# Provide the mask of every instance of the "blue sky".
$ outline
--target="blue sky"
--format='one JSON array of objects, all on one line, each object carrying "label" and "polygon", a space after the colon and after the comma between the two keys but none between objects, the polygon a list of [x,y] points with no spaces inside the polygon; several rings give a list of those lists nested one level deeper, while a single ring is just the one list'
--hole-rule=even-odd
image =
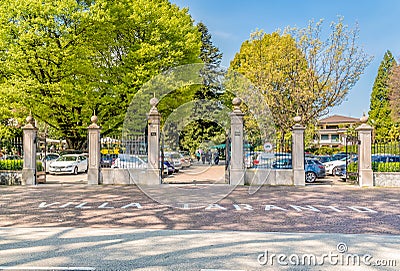
[{"label": "blue sky", "polygon": [[357,22],[360,30],[358,44],[364,49],[366,53],[375,57],[358,82],[350,91],[346,99],[341,105],[330,110],[329,115],[336,114],[358,117],[364,112],[368,113],[370,96],[379,65],[386,51],[390,50],[398,61],[400,57],[400,0],[395,0],[277,0],[170,0],[180,7],[187,7],[191,15],[196,22],[203,22],[208,28],[212,36],[213,42],[223,54],[222,66],[228,67],[235,54],[239,51],[242,42],[248,39],[251,33],[257,29],[261,29],[268,33],[290,26],[305,27],[310,20],[324,19],[324,29],[329,27],[330,22],[336,21],[339,15],[344,17],[344,23],[352,28]]}]

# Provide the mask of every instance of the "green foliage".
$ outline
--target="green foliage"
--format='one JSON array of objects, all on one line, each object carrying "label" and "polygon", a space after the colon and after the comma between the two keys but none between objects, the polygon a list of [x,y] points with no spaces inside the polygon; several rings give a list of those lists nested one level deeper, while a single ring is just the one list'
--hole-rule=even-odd
[{"label": "green foliage", "polygon": [[81,149],[86,140],[87,128],[91,115],[95,112],[98,116],[105,135],[120,132],[127,109],[133,97],[145,82],[162,71],[178,65],[196,62],[200,51],[200,35],[186,9],[181,9],[165,0],[128,0],[114,1],[102,0],[94,1],[56,0],[45,1],[27,0],[5,0],[0,2],[0,97],[7,97],[7,103],[17,109],[16,114],[25,115],[31,110],[34,117],[39,121],[48,124],[48,131],[57,137],[65,137],[70,148]]},{"label": "green foliage", "polygon": [[385,163],[373,162],[372,165],[372,170],[375,172],[400,172],[400,162],[391,162]]},{"label": "green foliage", "polygon": [[376,140],[383,140],[391,138],[397,138],[399,133],[397,128],[391,117],[391,111],[389,97],[390,92],[389,87],[389,79],[391,75],[393,68],[396,64],[396,62],[391,52],[387,51],[384,56],[378,69],[378,73],[375,79],[371,95],[370,104],[369,119],[369,123],[374,127],[375,137]]},{"label": "green foliage", "polygon": [[[23,160],[0,160],[0,170],[17,171],[21,171],[23,168]],[[43,171],[43,166],[41,161],[37,161],[36,166],[37,171]]]},{"label": "green foliage", "polygon": [[23,169],[23,160],[0,160],[0,170],[3,170],[18,171]]},{"label": "green foliage", "polygon": [[210,145],[224,143],[226,139],[226,127],[220,126],[226,123],[220,118],[220,114],[228,114],[222,109],[232,102],[223,98],[226,96],[222,90],[222,86],[219,81],[219,76],[224,75],[220,65],[222,54],[217,47],[213,45],[211,35],[206,27],[203,23],[199,23],[197,27],[201,37],[201,45],[199,58],[204,63],[204,67],[200,72],[202,84],[191,88],[195,91],[191,95],[186,97],[187,101],[194,100],[189,112],[187,112],[190,121],[185,126],[183,130],[179,131],[179,145],[180,149],[189,151],[193,153],[202,145],[211,142]]},{"label": "green foliage", "polygon": [[363,71],[371,60],[356,44],[358,29],[349,29],[343,23],[343,19],[339,18],[338,23],[331,23],[331,32],[326,40],[321,40],[321,21],[317,23],[311,22],[305,29],[291,28],[282,33],[278,32],[267,34],[262,31],[255,31],[249,40],[245,41],[231,63],[230,68],[246,76],[259,90],[262,96],[258,95],[258,101],[259,105],[266,103],[271,111],[275,125],[284,134],[289,132],[294,124],[293,117],[301,115],[303,125],[315,123],[318,118],[326,114],[331,107],[339,105],[344,99],[348,92],[358,80]]},{"label": "green foliage", "polygon": [[[372,170],[375,172],[400,172],[400,162],[389,162],[385,163],[381,162],[372,162]],[[353,173],[358,172],[358,163],[354,162],[348,164],[347,171],[349,173]]]}]

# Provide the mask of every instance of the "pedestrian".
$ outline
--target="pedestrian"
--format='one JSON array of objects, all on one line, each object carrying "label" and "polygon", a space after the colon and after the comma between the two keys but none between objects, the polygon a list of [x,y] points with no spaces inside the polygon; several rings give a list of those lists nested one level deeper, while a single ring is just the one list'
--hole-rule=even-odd
[{"label": "pedestrian", "polygon": [[215,165],[218,165],[219,161],[219,153],[217,150],[214,155],[214,161]]},{"label": "pedestrian", "polygon": [[211,150],[208,150],[206,154],[206,160],[208,164],[211,164],[212,159],[212,155]]},{"label": "pedestrian", "polygon": [[196,156],[198,163],[200,161],[200,157],[201,157],[199,150],[197,150],[196,152]]},{"label": "pedestrian", "polygon": [[202,153],[201,156],[202,163],[205,164],[206,158],[206,153]]}]

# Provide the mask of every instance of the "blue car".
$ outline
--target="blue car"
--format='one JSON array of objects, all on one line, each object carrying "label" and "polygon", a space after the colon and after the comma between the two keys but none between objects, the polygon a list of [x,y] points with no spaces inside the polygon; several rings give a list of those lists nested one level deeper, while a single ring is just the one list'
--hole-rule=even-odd
[{"label": "blue car", "polygon": [[318,159],[312,158],[306,158],[305,161],[305,181],[308,183],[316,182],[314,181],[318,178],[323,178],[326,176],[325,167]]}]

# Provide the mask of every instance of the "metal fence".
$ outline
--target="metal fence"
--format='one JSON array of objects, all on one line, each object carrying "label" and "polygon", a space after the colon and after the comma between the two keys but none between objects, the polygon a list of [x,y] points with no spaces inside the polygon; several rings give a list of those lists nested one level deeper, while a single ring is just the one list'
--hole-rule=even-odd
[{"label": "metal fence", "polygon": [[259,168],[282,169],[292,169],[292,140],[290,139],[288,140],[276,140],[269,142],[267,142],[262,145],[253,145],[249,143],[244,143],[245,151],[245,164],[246,168]]},{"label": "metal fence", "polygon": [[7,171],[22,170],[23,166],[23,144],[22,137],[18,137],[10,139],[5,140],[0,138],[0,170]]},{"label": "metal fence", "polygon": [[394,140],[390,141],[376,141],[372,144],[371,148],[372,154],[372,167],[373,171],[378,172],[400,172],[400,140]]},{"label": "metal fence", "polygon": [[22,137],[17,137],[10,139],[0,139],[0,185],[11,185],[20,184],[20,179],[15,171],[21,171],[23,168],[23,144]]},{"label": "metal fence", "polygon": [[143,135],[135,135],[120,137],[107,137],[101,138],[101,162],[100,164],[102,168],[141,168],[146,166],[147,162],[147,137],[144,133]]}]

